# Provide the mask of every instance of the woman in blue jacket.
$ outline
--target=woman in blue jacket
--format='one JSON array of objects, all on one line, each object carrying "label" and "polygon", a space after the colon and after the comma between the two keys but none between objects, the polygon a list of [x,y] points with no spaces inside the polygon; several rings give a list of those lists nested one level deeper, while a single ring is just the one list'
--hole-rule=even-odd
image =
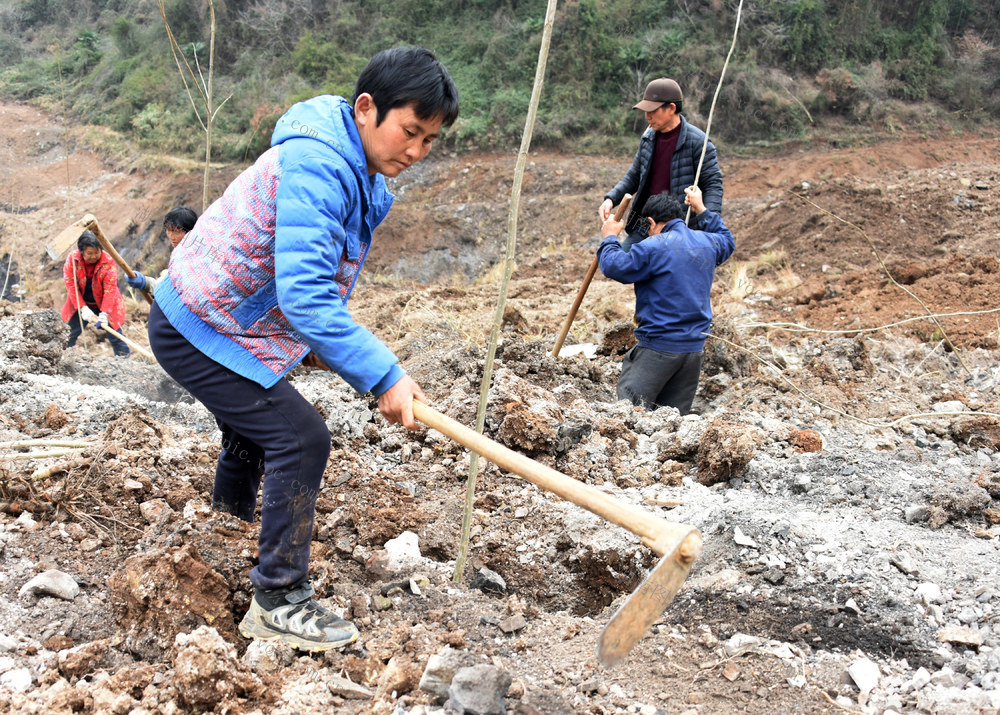
[{"label": "woman in blue jacket", "polygon": [[249,573],[255,596],[239,630],[246,637],[282,641],[302,650],[319,651],[346,645],[359,637],[356,627],[316,603],[307,574],[316,500],[331,446],[328,428],[316,409],[284,379],[287,372],[305,358],[331,368],[360,393],[374,392],[385,419],[416,430],[411,401],[425,398],[418,385],[398,365],[396,356],[368,330],[353,321],[346,304],[372,242],[372,232],[387,215],[393,199],[384,182],[425,157],[442,127],[451,125],[458,113],[457,91],[446,68],[425,48],[400,46],[375,55],[358,78],[353,103],[337,96],[320,96],[294,105],[277,123],[270,148],[232,183],[172,253],[167,275],[158,285],[149,320],[150,344],[161,366],[216,416],[224,437],[212,496],[214,507],[249,521],[254,517],[258,488],[263,477],[259,562]]}]

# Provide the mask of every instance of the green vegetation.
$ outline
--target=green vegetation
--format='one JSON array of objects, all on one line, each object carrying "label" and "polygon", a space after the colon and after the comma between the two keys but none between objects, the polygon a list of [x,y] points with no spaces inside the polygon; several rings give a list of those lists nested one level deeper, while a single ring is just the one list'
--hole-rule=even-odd
[{"label": "green vegetation", "polygon": [[[745,5],[739,41],[713,120],[713,137],[731,151],[824,135],[833,127],[886,132],[920,122],[995,126],[1000,112],[1000,6],[993,0],[761,0]],[[401,43],[418,43],[433,49],[451,70],[462,96],[462,116],[442,141],[454,150],[516,148],[527,107],[542,28],[545,0],[282,0],[231,0],[217,4],[216,97],[233,96],[215,119],[215,157],[234,160],[250,159],[266,147],[276,119],[292,102],[323,92],[352,95],[355,75],[375,50]],[[565,0],[559,7],[534,145],[580,151],[619,149],[632,143],[644,124],[640,114],[629,109],[650,79],[663,75],[677,77],[687,94],[684,113],[703,125],[734,27],[736,0]],[[59,96],[59,54],[69,113],[74,121],[111,127],[158,151],[195,156],[201,151],[202,133],[176,71],[156,5],[145,0],[0,0],[0,93],[8,98],[54,104]],[[192,64],[206,61],[208,25],[200,0],[167,0],[166,9],[174,34]]]}]

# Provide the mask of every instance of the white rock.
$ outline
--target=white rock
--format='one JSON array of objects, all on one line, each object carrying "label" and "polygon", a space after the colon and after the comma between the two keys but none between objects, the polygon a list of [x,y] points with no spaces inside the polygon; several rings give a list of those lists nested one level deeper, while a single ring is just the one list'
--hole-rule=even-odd
[{"label": "white rock", "polygon": [[564,358],[570,357],[581,354],[588,359],[593,359],[596,357],[597,345],[593,343],[582,343],[565,347],[560,348],[559,357]]},{"label": "white rock", "polygon": [[862,693],[868,693],[878,685],[880,674],[878,667],[874,662],[866,658],[863,658],[849,665],[848,673],[854,682]]},{"label": "white rock", "polygon": [[733,657],[757,648],[762,642],[760,638],[740,633],[736,633],[730,639],[726,641],[725,648],[726,652],[729,657]]},{"label": "white rock", "polygon": [[50,569],[36,576],[23,585],[19,592],[19,597],[23,597],[27,594],[42,595],[49,595],[68,600],[72,600],[79,594],[80,588],[72,576],[55,569]]},{"label": "white rock", "polygon": [[968,411],[968,407],[963,403],[957,400],[951,400],[953,401],[938,402],[931,405],[931,409],[935,412],[941,413],[942,412],[961,412]]},{"label": "white rock", "polygon": [[16,668],[0,675],[0,685],[12,691],[19,692],[25,692],[32,686],[32,677],[30,671],[26,668]]},{"label": "white rock", "polygon": [[32,531],[38,527],[38,522],[33,519],[29,513],[30,512],[25,511],[15,520],[15,524],[19,525],[23,529],[27,531]]},{"label": "white rock", "polygon": [[751,538],[745,535],[738,526],[734,528],[734,533],[733,538],[735,543],[739,545],[745,546],[753,548],[757,548],[757,543]]},{"label": "white rock", "polygon": [[930,674],[925,668],[921,667],[914,673],[914,676],[903,687],[903,693],[906,694],[920,690],[926,686],[930,682],[931,678]]},{"label": "white rock", "polygon": [[943,595],[939,585],[932,583],[926,582],[917,586],[915,593],[925,606],[929,606],[933,603],[943,603]]},{"label": "white rock", "polygon": [[241,659],[248,668],[258,674],[273,673],[292,663],[295,658],[295,652],[291,647],[277,639],[269,642],[255,639],[251,641]]}]

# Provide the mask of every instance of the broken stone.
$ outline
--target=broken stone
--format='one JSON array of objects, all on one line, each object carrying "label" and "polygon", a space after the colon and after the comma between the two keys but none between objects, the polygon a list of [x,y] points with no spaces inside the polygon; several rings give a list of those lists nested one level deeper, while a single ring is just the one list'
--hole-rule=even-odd
[{"label": "broken stone", "polygon": [[350,611],[353,618],[358,619],[362,618],[368,615],[369,611],[369,606],[368,597],[362,594],[358,594],[350,598]]},{"label": "broken stone", "polygon": [[785,578],[784,572],[777,568],[771,568],[764,572],[763,576],[765,580],[774,585],[778,585],[782,583]]},{"label": "broken stone", "polygon": [[485,665],[478,665],[457,670],[448,691],[449,698],[446,706],[462,715],[505,715],[506,711],[505,697],[513,678],[506,672],[493,666]]},{"label": "broken stone", "polygon": [[726,664],[726,665],[722,672],[722,675],[731,682],[735,681],[739,676],[740,672],[735,662],[731,661]]},{"label": "broken stone", "polygon": [[762,643],[761,639],[750,635],[739,633],[735,633],[725,644],[725,649],[728,657],[734,657],[755,649]]},{"label": "broken stone", "polygon": [[72,576],[56,569],[50,569],[36,576],[22,586],[18,594],[20,598],[28,594],[38,596],[47,595],[71,601],[78,595],[80,590],[79,586]]},{"label": "broken stone", "polygon": [[448,690],[456,672],[463,668],[470,667],[476,664],[475,656],[465,651],[457,651],[447,646],[442,652],[430,656],[419,683],[418,687],[442,700],[448,696]]},{"label": "broken stone", "polygon": [[932,604],[939,604],[943,602],[943,595],[939,586],[933,583],[926,582],[919,585],[915,590],[915,594],[926,607]]},{"label": "broken stone", "polygon": [[348,699],[371,699],[373,695],[373,691],[346,678],[336,676],[332,676],[327,680],[327,684],[330,690],[334,695]]},{"label": "broken stone", "polygon": [[163,514],[171,514],[173,511],[165,499],[158,498],[142,502],[139,506],[140,512],[143,518],[147,523],[152,524],[156,522]]},{"label": "broken stone", "polygon": [[921,689],[930,683],[931,677],[929,672],[924,668],[920,666],[914,674],[913,678],[903,686],[902,693],[907,694]]},{"label": "broken stone", "polygon": [[802,430],[792,430],[790,434],[790,443],[800,452],[818,452],[822,450],[823,446],[822,438],[819,433],[811,429],[804,429]]},{"label": "broken stone", "polygon": [[862,693],[867,694],[877,686],[880,678],[880,672],[877,665],[871,659],[863,658],[849,665],[848,674]]},{"label": "broken stone", "polygon": [[745,535],[737,525],[734,529],[734,542],[742,546],[746,546],[752,548],[757,548],[757,543],[750,537]]},{"label": "broken stone", "polygon": [[937,636],[938,642],[955,643],[970,646],[977,648],[983,644],[983,635],[976,629],[967,627],[949,626],[939,630]]},{"label": "broken stone", "polygon": [[391,658],[382,672],[378,679],[378,686],[373,696],[376,701],[383,701],[396,698],[413,690],[420,677],[420,672],[415,663],[408,656],[398,655]]},{"label": "broken stone", "polygon": [[419,538],[417,534],[410,531],[405,531],[397,537],[386,542],[383,549],[377,552],[367,565],[367,569],[374,577],[382,579],[395,575],[409,574],[425,565],[419,549]]},{"label": "broken stone", "polygon": [[26,668],[17,668],[8,671],[0,675],[0,686],[14,692],[25,692],[31,687],[33,680],[30,670]]},{"label": "broken stone", "polygon": [[929,519],[930,513],[928,507],[924,505],[912,505],[904,508],[904,514],[905,520],[909,523],[914,523],[926,521]]},{"label": "broken stone", "polygon": [[15,521],[15,524],[25,531],[33,531],[38,528],[38,522],[32,518],[28,511],[23,511]]},{"label": "broken stone", "polygon": [[253,639],[250,643],[241,659],[243,664],[252,671],[259,674],[271,674],[291,664],[295,658],[295,652],[293,648],[278,639],[271,641],[264,641]]},{"label": "broken stone", "polygon": [[919,569],[912,559],[907,554],[901,553],[894,553],[890,558],[890,563],[903,573],[907,575],[915,575],[919,573]]},{"label": "broken stone", "polygon": [[107,657],[110,643],[108,638],[87,643],[59,652],[57,656],[58,671],[65,677],[69,679],[82,677],[103,668]]},{"label": "broken stone", "polygon": [[506,592],[507,588],[505,580],[500,575],[485,567],[481,567],[477,572],[470,585],[471,589],[478,589],[484,592],[502,594]]},{"label": "broken stone", "polygon": [[522,614],[517,614],[501,621],[497,626],[505,633],[512,633],[522,629],[527,625],[526,620]]},{"label": "broken stone", "polygon": [[201,626],[190,633],[178,633],[175,640],[176,654],[173,661],[174,671],[174,682],[181,703],[197,711],[204,712],[209,711],[224,700],[234,697],[256,697],[264,691],[263,683],[253,674],[247,671],[237,659],[235,649],[221,637],[215,629],[209,626]]}]

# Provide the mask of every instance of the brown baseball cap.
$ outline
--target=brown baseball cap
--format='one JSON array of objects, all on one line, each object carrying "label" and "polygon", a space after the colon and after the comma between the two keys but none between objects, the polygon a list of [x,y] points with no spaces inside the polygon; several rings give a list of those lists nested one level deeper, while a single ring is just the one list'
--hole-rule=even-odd
[{"label": "brown baseball cap", "polygon": [[666,78],[659,78],[650,82],[645,89],[642,100],[633,107],[644,112],[652,112],[664,104],[674,102],[682,102],[683,98],[681,89],[678,83],[672,79]]}]

